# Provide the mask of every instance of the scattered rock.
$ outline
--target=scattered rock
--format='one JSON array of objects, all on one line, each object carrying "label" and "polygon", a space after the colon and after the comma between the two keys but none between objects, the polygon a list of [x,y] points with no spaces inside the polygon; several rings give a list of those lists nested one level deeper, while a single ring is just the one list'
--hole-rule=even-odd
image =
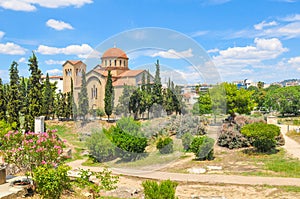
[{"label": "scattered rock", "polygon": [[273,189],[269,189],[265,191],[265,195],[266,197],[270,197],[274,195],[275,193],[279,191],[277,188],[271,188]]},{"label": "scattered rock", "polygon": [[188,172],[194,174],[201,174],[206,173],[206,169],[202,168],[191,168],[187,169]]}]

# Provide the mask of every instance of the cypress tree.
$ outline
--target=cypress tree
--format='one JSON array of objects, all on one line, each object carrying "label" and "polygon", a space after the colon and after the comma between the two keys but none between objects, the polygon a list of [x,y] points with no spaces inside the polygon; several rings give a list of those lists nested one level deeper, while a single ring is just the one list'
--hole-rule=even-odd
[{"label": "cypress tree", "polygon": [[82,72],[82,76],[81,89],[79,94],[78,111],[78,115],[82,117],[84,121],[86,120],[86,116],[88,113],[89,108],[89,104],[87,92],[87,87],[86,80],[85,71]]},{"label": "cypress tree", "polygon": [[8,122],[11,124],[15,124],[12,126],[16,129],[13,130],[15,130],[20,127],[20,123],[19,119],[20,109],[21,108],[20,103],[21,105],[20,99],[19,86],[19,82],[18,67],[17,69],[18,64],[14,61],[13,61],[10,68],[10,88],[8,94],[8,101],[7,108],[8,118]]},{"label": "cypress tree", "polygon": [[2,80],[0,77],[0,120],[4,120],[5,121],[7,120],[6,113],[6,102],[4,92],[4,86],[2,82]]},{"label": "cypress tree", "polygon": [[41,83],[41,77],[42,73],[40,69],[38,67],[38,63],[37,58],[33,52],[33,56],[29,58],[29,70],[31,74],[29,78],[28,89],[28,115],[29,116],[25,117],[27,127],[25,129],[26,133],[28,131],[34,131],[34,125],[35,117],[41,116],[42,112],[42,89],[43,87]]},{"label": "cypress tree", "polygon": [[44,84],[43,91],[42,106],[43,104],[42,110],[42,114],[44,115],[46,120],[49,119],[51,114],[52,114],[54,106],[54,99],[51,84],[50,82],[48,73],[47,72],[46,78]]},{"label": "cypress tree", "polygon": [[114,104],[114,89],[112,84],[112,80],[111,71],[108,71],[107,82],[106,80],[105,91],[105,96],[104,100],[105,108],[105,112],[108,117],[108,121],[112,112]]},{"label": "cypress tree", "polygon": [[71,77],[71,97],[70,95],[72,102],[72,111],[71,116],[73,120],[76,120],[77,116],[77,111],[78,113],[77,108],[77,106],[75,102],[74,95],[74,91],[73,80]]},{"label": "cypress tree", "polygon": [[152,94],[153,104],[152,108],[154,113],[156,117],[160,117],[161,115],[161,107],[163,103],[162,88],[161,80],[160,75],[160,68],[159,61],[158,59],[156,64],[155,62],[156,70],[154,81],[153,90]]}]

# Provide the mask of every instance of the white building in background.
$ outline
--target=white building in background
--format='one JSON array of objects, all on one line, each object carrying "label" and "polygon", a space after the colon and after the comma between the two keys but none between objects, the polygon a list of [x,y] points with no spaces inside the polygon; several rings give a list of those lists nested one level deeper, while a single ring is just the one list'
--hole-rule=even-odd
[{"label": "white building in background", "polygon": [[[55,83],[56,81],[56,93],[62,92],[63,90],[63,76],[49,76],[49,79],[50,83]],[[46,78],[46,76],[42,76],[42,77],[43,82]]]}]

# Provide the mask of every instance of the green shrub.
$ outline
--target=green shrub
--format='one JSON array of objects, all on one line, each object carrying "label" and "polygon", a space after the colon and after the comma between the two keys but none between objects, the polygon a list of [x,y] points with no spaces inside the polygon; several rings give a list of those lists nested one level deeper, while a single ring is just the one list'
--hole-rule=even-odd
[{"label": "green shrub", "polygon": [[201,136],[199,137],[195,137],[192,142],[190,147],[191,151],[195,154],[196,158],[200,160],[212,160],[213,158],[214,149],[213,151],[214,144],[214,139],[210,138],[206,136]]},{"label": "green shrub", "polygon": [[159,138],[159,139],[156,145],[157,149],[159,149],[159,152],[162,154],[168,154],[173,152],[173,140],[169,137],[165,137],[167,138]]},{"label": "green shrub", "polygon": [[183,134],[183,135],[181,139],[182,139],[182,144],[185,151],[188,151],[190,148],[190,146],[194,138],[192,134],[190,133],[187,133]]},{"label": "green shrub", "polygon": [[145,151],[145,149],[147,145],[147,138],[132,135],[122,130],[121,128],[112,126],[107,132],[106,130],[106,134],[110,136],[113,143],[117,148],[117,155],[125,160],[132,160],[140,157]]},{"label": "green shrub", "polygon": [[108,161],[113,159],[116,158],[115,146],[114,145],[105,134],[103,131],[93,131],[90,138],[89,136],[86,141],[86,145],[90,152],[91,156],[93,156],[97,161],[102,162]]},{"label": "green shrub", "polygon": [[45,166],[40,166],[35,169],[33,174],[33,178],[36,184],[36,189],[37,191],[43,198],[48,199],[55,199],[60,198],[61,195],[63,191],[71,188],[70,178],[69,178],[67,174],[68,170],[70,170],[70,167],[65,165],[61,165],[56,168],[52,167],[49,165],[43,165]]},{"label": "green shrub", "polygon": [[134,120],[133,117],[122,117],[121,119],[116,122],[117,127],[118,127],[123,131],[131,135],[136,136],[141,136],[141,126],[140,122]]},{"label": "green shrub", "polygon": [[159,185],[158,183],[154,181],[147,180],[142,183],[144,190],[145,199],[173,199],[177,198],[175,196],[176,188],[178,184],[177,182],[174,182],[170,180],[166,180],[162,181]]},{"label": "green shrub", "polygon": [[267,152],[271,150],[276,147],[276,142],[275,137],[279,136],[280,134],[280,129],[278,126],[271,124],[267,124],[259,122],[258,123],[254,123],[246,125],[241,129],[241,133],[246,136],[253,139],[253,141],[252,145],[260,152]]}]

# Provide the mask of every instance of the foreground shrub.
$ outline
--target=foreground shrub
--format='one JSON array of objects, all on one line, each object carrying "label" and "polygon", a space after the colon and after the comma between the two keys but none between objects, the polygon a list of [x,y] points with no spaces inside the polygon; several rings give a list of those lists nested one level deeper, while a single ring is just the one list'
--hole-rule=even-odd
[{"label": "foreground shrub", "polygon": [[178,184],[177,182],[174,182],[170,180],[166,180],[162,181],[159,185],[158,183],[154,181],[147,180],[142,183],[144,190],[145,199],[173,199],[177,198],[175,196],[176,188]]},{"label": "foreground shrub", "polygon": [[214,149],[213,151],[214,144],[214,139],[210,138],[206,136],[202,136],[200,137],[195,137],[192,142],[190,148],[190,149],[195,155],[197,159],[202,160],[212,160],[213,158]]},{"label": "foreground shrub", "polygon": [[190,148],[190,146],[194,138],[192,134],[190,133],[186,133],[182,136],[181,140],[182,138],[182,144],[185,151],[188,151]]},{"label": "foreground shrub", "polygon": [[156,145],[157,148],[161,154],[168,154],[173,152],[173,140],[169,137],[165,137],[167,138],[159,138],[159,139]]},{"label": "foreground shrub", "polygon": [[56,168],[52,166],[48,165],[38,166],[34,171],[33,180],[34,180],[36,187],[36,191],[43,197],[41,198],[50,199],[55,199],[60,198],[60,197],[64,190],[66,190],[71,188],[70,178],[69,178],[67,173],[70,168],[70,167],[65,165],[61,165]]},{"label": "foreground shrub", "polygon": [[280,132],[280,128],[277,126],[272,124],[258,123],[254,123],[246,125],[241,129],[241,133],[246,136],[253,139],[253,146],[260,152],[266,152],[270,151],[274,148],[276,147],[276,142],[275,137],[279,136]]},{"label": "foreground shrub", "polygon": [[217,143],[219,146],[224,147],[231,149],[247,147],[251,146],[252,142],[253,141],[249,138],[245,136],[240,132],[243,126],[256,122],[265,122],[261,119],[248,117],[240,115],[238,115],[232,120],[223,124],[218,138]]},{"label": "foreground shrub", "polygon": [[103,132],[104,131],[94,131],[93,133],[92,131],[91,137],[87,138],[86,143],[87,148],[89,149],[90,155],[94,157],[97,161],[102,162],[108,161],[113,159],[116,158],[115,150],[115,146]]},{"label": "foreground shrub", "polygon": [[[103,190],[112,190],[117,188],[116,184],[117,184],[119,180],[119,176],[116,176],[112,175],[112,172],[105,168],[103,170],[99,172],[95,172],[88,170],[80,169],[80,177],[75,179],[75,184],[81,188],[88,188],[91,193],[93,194],[93,198],[100,197],[100,191]],[[89,180],[91,176],[97,177],[96,178],[98,182],[96,183],[95,183]]]}]

